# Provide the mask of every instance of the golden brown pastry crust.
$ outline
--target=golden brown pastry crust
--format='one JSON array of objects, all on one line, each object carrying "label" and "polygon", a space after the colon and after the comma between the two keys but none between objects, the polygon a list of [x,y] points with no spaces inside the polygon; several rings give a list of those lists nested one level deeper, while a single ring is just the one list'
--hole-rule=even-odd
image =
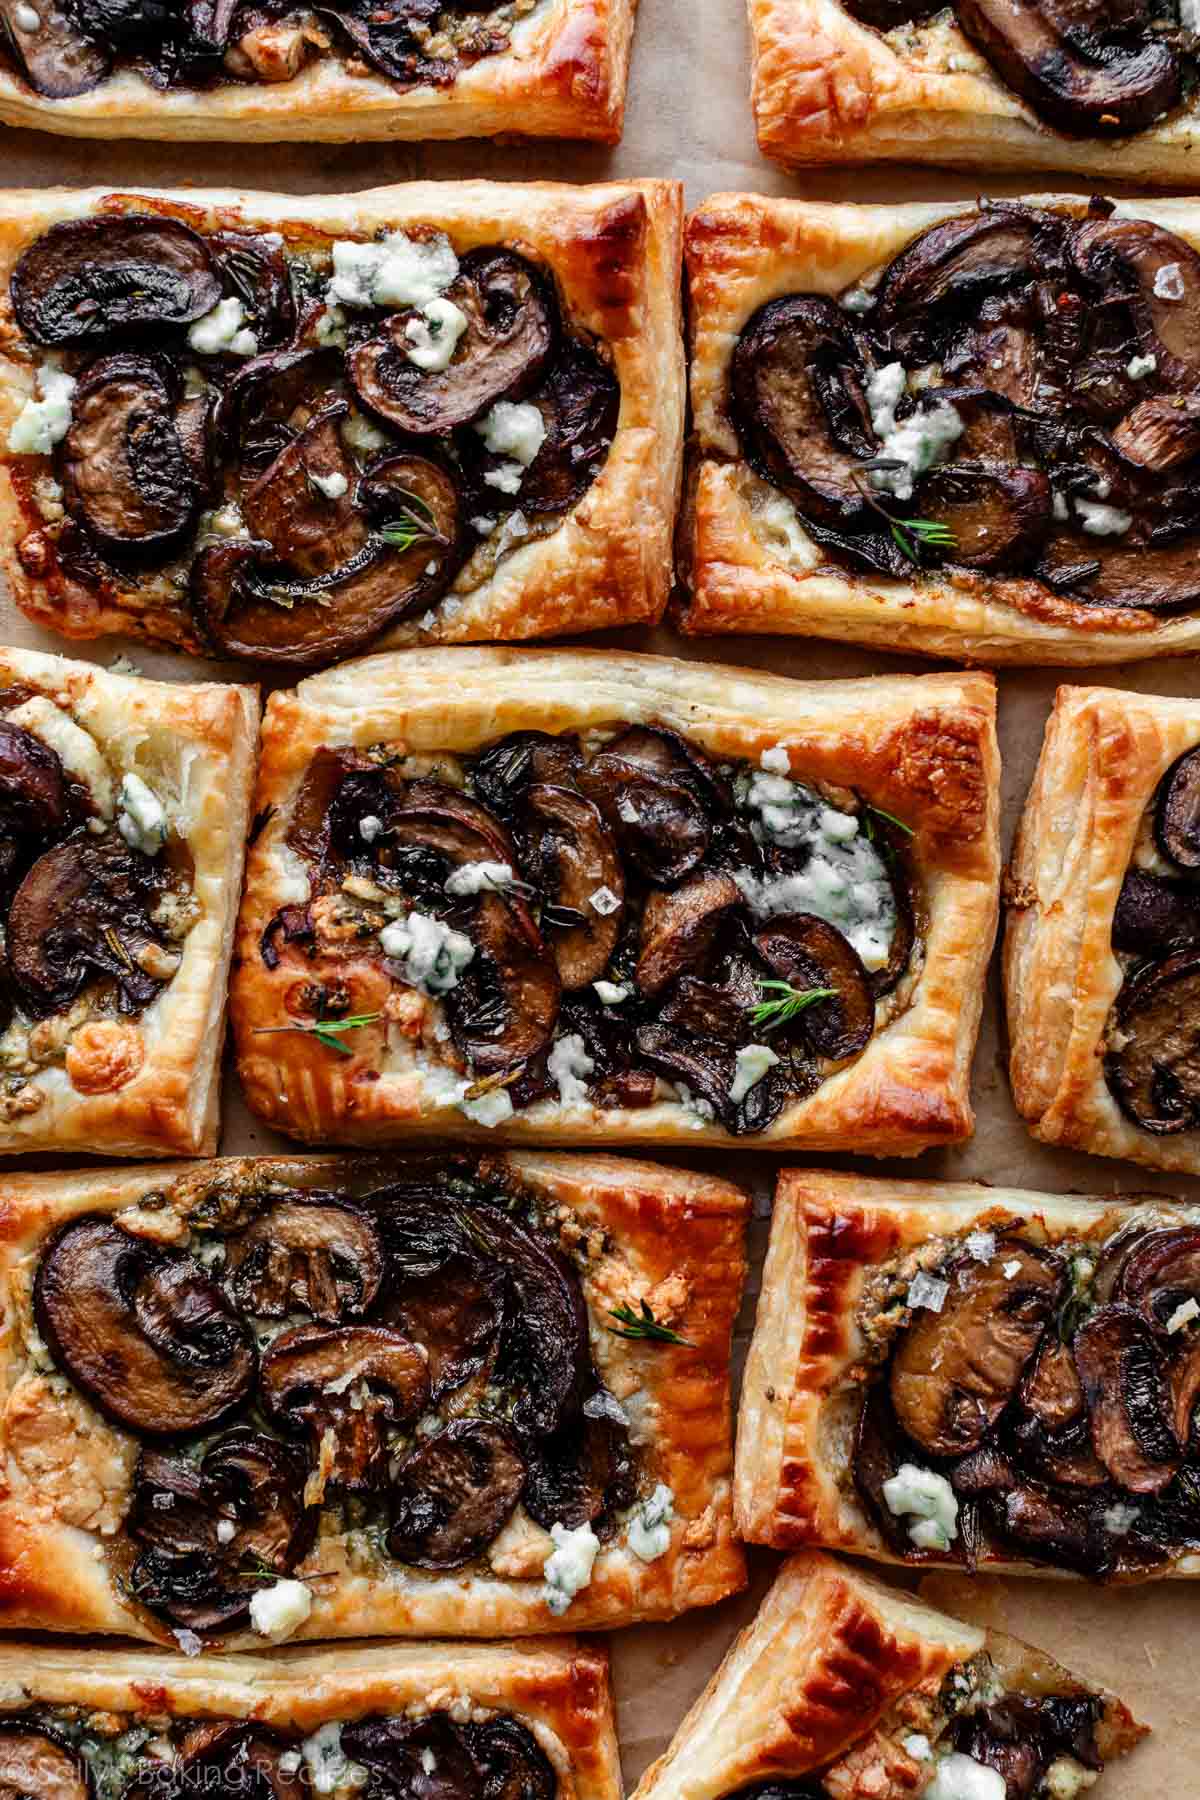
[{"label": "golden brown pastry crust", "polygon": [[[772,299],[801,291],[835,295],[879,269],[926,228],[975,208],[972,201],[853,207],[728,193],[714,196],[689,217],[684,239],[691,300],[693,446],[684,506],[685,584],[679,624],[688,634],[782,631],[991,664],[1101,664],[1192,652],[1200,645],[1200,615],[1166,618],[1141,610],[1117,610],[1079,604],[1034,580],[961,572],[910,585],[828,563],[798,521],[797,546],[789,549],[779,526],[767,526],[759,509],[778,494],[744,464],[725,404],[729,363],[737,339],[753,312]],[[1200,211],[1192,201],[1117,201],[1116,213],[1150,219],[1200,246]],[[1034,196],[1027,203],[1083,211],[1085,203],[1067,196]]]},{"label": "golden brown pastry crust", "polygon": [[[272,1126],[308,1142],[371,1144],[421,1136],[585,1143],[719,1143],[751,1149],[786,1144],[833,1150],[851,1141],[866,1154],[908,1154],[970,1133],[969,1073],[996,913],[998,769],[992,679],[981,675],[935,675],[807,684],[723,666],[600,652],[496,649],[373,657],[339,667],[272,696],[266,715],[257,809],[275,809],[250,852],[231,997],[240,1076],[251,1107]],[[765,1132],[738,1138],[666,1101],[639,1110],[539,1104],[493,1130],[423,1100],[421,1073],[396,1061],[397,1042],[378,1024],[352,1034],[353,1055],[333,1055],[303,1032],[261,1034],[287,1023],[298,971],[286,956],[272,972],[259,955],[262,934],[280,907],[307,897],[307,868],[284,841],[296,792],[314,753],[323,746],[389,744],[408,752],[469,751],[523,727],[562,732],[654,719],[690,736],[715,756],[757,761],[764,750],[784,743],[797,776],[853,787],[916,829],[911,848],[925,891],[924,960],[907,996],[856,1062],[829,1076],[811,1096],[792,1102]],[[378,1011],[392,989],[378,958],[338,959],[338,979],[349,981],[352,1011]]]},{"label": "golden brown pastry crust", "polygon": [[[714,1603],[745,1585],[744,1559],[731,1522],[730,1341],[745,1272],[743,1237],[748,1201],[742,1191],[709,1176],[597,1155],[575,1157],[532,1153],[496,1159],[584,1232],[602,1231],[612,1242],[580,1271],[593,1322],[593,1352],[598,1370],[617,1399],[631,1401],[647,1477],[673,1489],[675,1511],[669,1551],[659,1559],[643,1563],[619,1536],[601,1551],[590,1583],[558,1618],[545,1605],[541,1566],[552,1547],[549,1535],[528,1521],[522,1541],[506,1550],[521,1577],[487,1564],[435,1575],[397,1565],[381,1573],[338,1534],[322,1536],[296,1573],[312,1577],[312,1609],[295,1640],[366,1636],[502,1636],[619,1626]],[[172,1645],[171,1629],[128,1597],[116,1580],[122,1539],[110,1547],[128,1503],[135,1440],[84,1401],[71,1459],[58,1450],[73,1423],[59,1410],[40,1438],[35,1425],[56,1402],[30,1386],[31,1286],[41,1248],[54,1229],[82,1213],[117,1213],[165,1190],[172,1209],[202,1184],[248,1171],[294,1186],[335,1185],[347,1165],[330,1157],[242,1159],[44,1177],[16,1175],[0,1181],[0,1276],[5,1298],[0,1360],[4,1413],[0,1425],[0,1621],[6,1629],[112,1632]],[[689,1345],[625,1340],[606,1328],[610,1309],[644,1299]],[[223,1647],[262,1648],[262,1639],[243,1629],[223,1638]],[[165,1215],[161,1206],[150,1219],[157,1233]],[[506,1552],[498,1539],[491,1553],[503,1562]]]},{"label": "golden brown pastry crust", "polygon": [[[116,789],[124,772],[140,772],[161,795],[175,802],[169,811],[194,860],[193,891],[201,911],[182,945],[182,964],[159,998],[134,1018],[85,1024],[70,1040],[62,1067],[54,1062],[28,1078],[25,1088],[5,1106],[0,1131],[0,1153],[76,1149],[110,1156],[212,1154],[218,1140],[220,1065],[224,1036],[226,983],[240,889],[259,720],[258,689],[246,686],[162,683],[117,674],[94,665],[29,651],[3,648],[0,652],[0,687],[15,684],[45,698],[71,716],[100,746]],[[21,1110],[32,1095],[41,1096],[33,1110]]]},{"label": "golden brown pastry crust", "polygon": [[1193,701],[1105,689],[1059,687],[1040,758],[1017,833],[1008,877],[1004,975],[1014,1101],[1034,1136],[1050,1143],[1182,1172],[1200,1173],[1200,1130],[1161,1137],[1138,1128],[1119,1107],[1102,1072],[1106,1026],[1124,975],[1110,943],[1113,915],[1142,819],[1162,776],[1179,756],[1200,742],[1200,707]]},{"label": "golden brown pastry crust", "polygon": [[[10,271],[29,242],[62,218],[152,210],[179,217],[199,230],[277,230],[294,250],[321,248],[334,238],[369,238],[378,231],[427,224],[446,230],[457,251],[504,242],[545,263],[556,280],[565,316],[574,327],[605,345],[622,390],[617,433],[599,476],[549,534],[513,550],[492,569],[465,570],[425,627],[414,618],[381,633],[379,646],[546,636],[658,620],[665,607],[671,579],[671,530],[679,492],[684,395],[680,315],[681,187],[670,181],[613,182],[584,188],[545,182],[515,185],[477,181],[412,183],[345,196],[303,197],[232,190],[128,191],[55,189],[0,192],[0,445],[33,386],[34,366],[13,318],[8,292]],[[0,453],[0,563],[17,603],[29,617],[68,637],[91,638],[110,632],[133,632],[202,652],[185,597],[164,573],[136,589],[108,580],[100,591],[72,580],[52,557],[35,579],[17,555],[17,544],[43,524],[32,488],[52,468],[47,458]]]},{"label": "golden brown pastry crust", "polygon": [[620,141],[637,0],[550,0],[537,15],[517,25],[513,49],[466,66],[449,87],[422,86],[405,89],[374,72],[354,73],[346,66],[354,54],[322,56],[285,83],[230,84],[215,89],[159,91],[132,71],[123,70],[87,94],[56,100],[37,94],[7,66],[0,73],[0,122],[74,136],[211,141],[309,141],[428,140],[509,135]]},{"label": "golden brown pastry crust", "polygon": [[1058,170],[1178,188],[1190,180],[1200,136],[1200,117],[1190,101],[1163,123],[1129,138],[1111,139],[1069,137],[1050,128],[1003,82],[955,24],[908,27],[909,48],[856,21],[837,0],[748,0],[753,46],[752,100],[760,150],[785,166],[869,163],[890,160],[1002,171]]},{"label": "golden brown pastry crust", "polygon": [[514,1715],[533,1733],[559,1779],[556,1800],[621,1800],[621,1781],[607,1654],[602,1647],[562,1637],[531,1643],[428,1644],[276,1649],[264,1655],[226,1655],[197,1662],[141,1650],[92,1650],[83,1658],[75,1649],[9,1642],[0,1647],[0,1683],[6,1716],[18,1715],[26,1704],[74,1705],[146,1719],[251,1719],[268,1727],[311,1735],[327,1722],[348,1722],[374,1714],[465,1706]]},{"label": "golden brown pastry crust", "polygon": [[[1101,1240],[1129,1222],[1200,1221],[1197,1207],[1083,1200],[970,1183],[893,1181],[788,1169],[779,1177],[762,1289],[739,1407],[735,1477],[735,1520],[744,1539],[786,1550],[817,1545],[887,1561],[937,1566],[946,1560],[931,1550],[900,1559],[888,1547],[860,1502],[851,1476],[854,1432],[861,1389],[846,1377],[862,1361],[868,1346],[855,1316],[872,1268],[946,1234],[1002,1229],[1011,1221],[1036,1220],[1049,1245],[1065,1238]],[[979,1561],[988,1571],[1072,1576],[1072,1572],[988,1552]],[[1151,1577],[1200,1575],[1200,1555],[1191,1552]]]}]

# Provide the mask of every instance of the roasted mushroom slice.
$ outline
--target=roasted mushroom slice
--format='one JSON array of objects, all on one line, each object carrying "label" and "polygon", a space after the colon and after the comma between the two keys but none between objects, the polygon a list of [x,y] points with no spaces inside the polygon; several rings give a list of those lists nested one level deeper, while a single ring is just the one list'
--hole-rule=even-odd
[{"label": "roasted mushroom slice", "polygon": [[355,390],[364,404],[399,430],[414,436],[443,435],[478,418],[496,401],[534,386],[553,347],[555,331],[554,309],[540,274],[524,258],[504,249],[479,249],[462,258],[458,277],[444,297],[466,316],[466,325],[447,365],[439,369],[415,360],[419,344],[428,340],[430,325],[421,311],[398,312],[387,319],[381,332],[350,352],[348,367]]},{"label": "roasted mushroom slice", "polygon": [[253,1335],[197,1260],[186,1252],[147,1245],[103,1217],[86,1217],[72,1222],[56,1235],[43,1256],[33,1288],[37,1326],[59,1364],[102,1412],[124,1426],[154,1438],[214,1425],[248,1395],[255,1376],[256,1358]]},{"label": "roasted mushroom slice", "polygon": [[815,1001],[799,1016],[798,1027],[816,1054],[837,1062],[861,1053],[869,1042],[875,1026],[875,1002],[870,980],[857,952],[837,928],[813,914],[796,914],[776,919],[753,934],[754,946],[776,976],[803,992],[824,992],[828,997]]},{"label": "roasted mushroom slice", "polygon": [[65,0],[44,0],[35,10],[17,0],[0,0],[0,27],[20,71],[35,92],[53,99],[71,98],[94,89],[112,70],[112,53],[100,42],[80,30],[75,14]]},{"label": "roasted mushroom slice", "polygon": [[936,330],[943,317],[969,315],[985,297],[1061,267],[1064,224],[1058,215],[1022,205],[998,203],[950,220],[922,233],[890,263],[880,284],[874,322],[882,329],[913,326]]},{"label": "roasted mushroom slice", "polygon": [[[317,8],[321,14],[336,21],[359,53],[391,81],[407,85],[418,83],[434,87],[447,85],[456,78],[458,64],[455,58],[432,59],[425,54],[423,46],[445,8],[442,0],[397,0],[386,6],[364,4],[364,0],[339,0]],[[414,35],[414,28],[424,28],[421,39]]]},{"label": "roasted mushroom slice", "polygon": [[505,1213],[493,1208],[475,1207],[463,1222],[474,1245],[503,1268],[509,1289],[496,1379],[518,1388],[511,1415],[514,1426],[524,1435],[548,1438],[579,1412],[591,1366],[588,1313],[577,1270],[563,1255]]},{"label": "roasted mushroom slice", "polygon": [[1162,386],[1182,394],[1195,388],[1200,378],[1200,255],[1181,237],[1144,219],[1116,215],[1086,220],[1074,233],[1070,245],[1071,258],[1085,281],[1107,301],[1123,300],[1128,304],[1140,348],[1157,359],[1156,378]]},{"label": "roasted mushroom slice", "polygon": [[65,509],[108,550],[165,553],[191,524],[199,497],[198,485],[178,431],[168,376],[160,365],[145,357],[121,354],[101,359],[82,376],[73,397],[72,421],[62,445],[59,463]]},{"label": "roasted mushroom slice", "polygon": [[561,989],[555,961],[522,901],[484,892],[474,910],[468,931],[477,953],[445,1000],[453,1039],[476,1078],[506,1074],[524,1065],[550,1045],[558,1015]]},{"label": "roasted mushroom slice", "polygon": [[221,280],[206,240],[177,220],[154,215],[122,214],[65,221],[40,234],[22,254],[13,270],[10,287],[15,316],[26,337],[42,346],[87,345],[114,333],[155,330],[189,324],[214,308],[222,296]]},{"label": "roasted mushroom slice", "polygon": [[730,875],[701,871],[671,891],[652,891],[647,897],[642,917],[640,947],[634,978],[641,992],[653,998],[681,973],[698,970],[707,961],[720,926],[741,903],[741,893]]},{"label": "roasted mushroom slice", "polygon": [[1180,1305],[1191,1299],[1200,1299],[1200,1227],[1182,1226],[1161,1228],[1138,1235],[1122,1260],[1113,1291],[1115,1300],[1136,1309],[1153,1327],[1166,1329],[1173,1314]]},{"label": "roasted mushroom slice", "polygon": [[71,820],[71,801],[66,774],[58,755],[31,733],[0,718],[0,883],[6,888],[38,852],[44,838],[63,831]]},{"label": "roasted mushroom slice", "polygon": [[[304,1800],[308,1785],[291,1766],[291,1759],[299,1753],[287,1739],[258,1723],[203,1724],[185,1736],[175,1770],[176,1784],[174,1794],[181,1800],[188,1794],[202,1793],[214,1800]],[[132,1785],[126,1792],[132,1800]]]},{"label": "roasted mushroom slice", "polygon": [[1161,963],[1149,963],[1126,979],[1116,999],[1105,1067],[1107,1083],[1124,1111],[1140,1128],[1161,1136],[1193,1129],[1200,1121],[1200,956],[1190,949],[1173,955]]},{"label": "roasted mushroom slice", "polygon": [[579,743],[576,737],[529,730],[510,733],[490,745],[480,753],[472,768],[472,788],[494,814],[504,818],[511,818],[534,783],[571,787],[582,763]]},{"label": "roasted mushroom slice", "polygon": [[602,1542],[616,1531],[616,1514],[633,1503],[637,1489],[637,1468],[626,1427],[620,1423],[620,1408],[606,1395],[617,1416],[585,1414],[551,1437],[530,1447],[528,1476],[523,1498],[526,1511],[548,1531],[557,1522],[572,1530],[589,1523]]},{"label": "roasted mushroom slice", "polygon": [[1082,1414],[1085,1404],[1083,1391],[1070,1347],[1057,1338],[1046,1336],[1032,1362],[1027,1365],[1019,1387],[1020,1406],[1047,1429],[1056,1430],[1070,1424]]},{"label": "roasted mushroom slice", "polygon": [[1111,442],[1123,459],[1137,469],[1157,475],[1178,468],[1200,455],[1200,393],[1166,394],[1139,402],[1120,421],[1111,432]]},{"label": "roasted mushroom slice", "polygon": [[686,1090],[693,1100],[703,1103],[728,1131],[736,1132],[739,1128],[738,1110],[729,1098],[736,1071],[735,1054],[732,1045],[711,1041],[698,1043],[691,1033],[664,1024],[649,1024],[638,1027],[635,1040],[637,1060],[667,1080]]},{"label": "roasted mushroom slice", "polygon": [[700,754],[676,734],[660,727],[638,726],[625,731],[594,756],[582,780],[607,819],[624,854],[651,884],[668,886],[683,879],[700,863],[709,846],[714,818],[729,811],[728,790]]},{"label": "roasted mushroom slice", "polygon": [[407,1278],[397,1273],[389,1280],[384,1314],[388,1323],[397,1327],[426,1352],[432,1402],[436,1403],[494,1360],[504,1311],[504,1280],[502,1271],[470,1255],[454,1252],[432,1270]]},{"label": "roasted mushroom slice", "polygon": [[[1200,942],[1200,893],[1193,883],[1155,875],[1131,866],[1126,872],[1114,911],[1112,930],[1112,948],[1144,959],[1165,957],[1175,951]],[[1196,849],[1200,853],[1200,833],[1196,832]]]},{"label": "roasted mushroom slice", "polygon": [[732,353],[730,381],[731,408],[743,452],[764,478],[794,495],[803,510],[825,525],[851,527],[864,521],[869,508],[861,490],[861,463],[879,452],[863,389],[864,371],[845,318],[833,302],[813,296],[795,296],[766,303],[745,326]]},{"label": "roasted mushroom slice", "polygon": [[983,1263],[968,1255],[955,1258],[943,1273],[948,1285],[940,1312],[920,1307],[899,1341],[891,1365],[890,1394],[898,1423],[921,1448],[937,1456],[958,1456],[979,1446],[1010,1400],[1063,1293],[1066,1275],[1057,1256],[1016,1239],[1005,1239]]},{"label": "roasted mushroom slice", "polygon": [[874,1380],[866,1387],[859,1410],[854,1436],[853,1469],[855,1486],[869,1516],[875,1523],[889,1548],[903,1558],[912,1554],[915,1548],[903,1519],[892,1512],[886,1501],[883,1488],[905,1462],[914,1460],[912,1448],[899,1429],[888,1395],[887,1381]]},{"label": "roasted mushroom slice", "polygon": [[496,1539],[518,1505],[526,1477],[526,1464],[517,1436],[503,1424],[480,1420],[466,1420],[450,1424],[432,1436],[422,1439],[403,1460],[390,1486],[391,1522],[387,1543],[390,1554],[399,1561],[427,1570],[458,1569],[476,1558]]},{"label": "roasted mushroom slice", "polygon": [[1033,555],[1049,528],[1052,515],[1052,491],[1048,477],[1039,470],[1018,466],[991,466],[981,463],[958,463],[943,466],[924,477],[917,490],[915,506],[920,517],[934,519],[947,528],[952,540],[944,552],[947,561],[974,569],[1017,568]]},{"label": "roasted mushroom slice", "polygon": [[581,990],[603,974],[619,939],[624,910],[624,875],[614,842],[596,805],[580,794],[566,787],[538,782],[529,787],[526,798],[527,832],[541,877],[541,890],[549,907],[579,918],[582,923],[552,929],[543,921],[564,992]]},{"label": "roasted mushroom slice", "polygon": [[1052,1492],[1028,1482],[1013,1487],[1005,1494],[995,1516],[1003,1535],[1022,1547],[1034,1560],[1077,1570],[1095,1580],[1106,1572],[1102,1540],[1085,1500]]},{"label": "roasted mushroom slice", "polygon": [[1111,608],[1138,609],[1153,613],[1175,612],[1195,605],[1200,599],[1200,556],[1195,535],[1179,541],[1156,543],[1136,527],[1130,534],[1113,537],[1083,536],[1076,532],[1056,532],[1050,539],[1034,571],[1046,585],[1084,603]]},{"label": "roasted mushroom slice", "polygon": [[92,1800],[92,1787],[86,1763],[53,1729],[17,1715],[0,1720],[0,1792],[27,1800]]},{"label": "roasted mushroom slice", "polygon": [[236,460],[243,480],[253,480],[306,424],[347,392],[341,352],[332,348],[271,351],[243,363],[230,378],[222,396],[218,420],[220,439]]},{"label": "roasted mushroom slice", "polygon": [[369,537],[369,523],[356,502],[357,468],[344,445],[339,429],[348,411],[345,401],[335,401],[303,427],[246,492],[242,501],[242,515],[251,536],[271,543],[273,559],[295,574],[308,578],[324,576],[345,566],[362,551]]},{"label": "roasted mushroom slice", "polygon": [[488,807],[446,783],[430,779],[418,779],[399,790],[399,802],[389,823],[394,845],[439,857],[449,870],[480,862],[500,862],[515,871],[518,859],[510,833]]},{"label": "roasted mushroom slice", "polygon": [[1149,33],[1110,36],[1090,50],[1071,43],[1056,30],[1053,8],[1036,2],[1014,6],[1011,0],[958,0],[958,24],[1011,88],[1023,97],[1041,120],[1066,133],[1098,138],[1126,135],[1145,129],[1175,105],[1181,89],[1177,57],[1164,40]]},{"label": "roasted mushroom slice", "polygon": [[1129,1492],[1157,1494],[1176,1477],[1183,1455],[1173,1427],[1171,1397],[1164,1358],[1151,1327],[1130,1307],[1113,1304],[1101,1308],[1082,1324],[1073,1339],[1073,1353],[1089,1411],[1091,1435],[1096,1454],[1117,1483]]},{"label": "roasted mushroom slice", "polygon": [[[207,241],[226,284],[234,290],[250,320],[261,352],[290,340],[296,327],[296,308],[287,264],[281,243],[258,233],[216,232]],[[228,38],[229,18],[235,8],[230,0],[217,0],[216,10],[225,14],[224,36]]]},{"label": "roasted mushroom slice", "polygon": [[512,1717],[501,1716],[481,1721],[471,1721],[460,1728],[465,1740],[481,1769],[481,1782],[478,1792],[489,1800],[554,1800],[558,1790],[558,1780],[553,1767],[528,1727]]},{"label": "roasted mushroom slice", "polygon": [[1200,750],[1191,750],[1180,757],[1168,771],[1159,788],[1154,821],[1155,838],[1164,855],[1179,867],[1193,872],[1200,869]]},{"label": "roasted mushroom slice", "polygon": [[529,399],[541,412],[546,433],[541,447],[526,472],[519,488],[518,504],[525,515],[561,511],[574,504],[599,476],[618,428],[621,394],[617,378],[597,353],[570,339],[556,356],[548,373]]},{"label": "roasted mushroom slice", "polygon": [[321,1196],[293,1195],[267,1206],[244,1232],[227,1240],[227,1268],[237,1303],[243,1311],[259,1317],[280,1318],[291,1312],[306,1312],[326,1324],[368,1312],[379,1292],[385,1263],[377,1228],[364,1214],[343,1203]]},{"label": "roasted mushroom slice", "polygon": [[399,1331],[380,1325],[350,1325],[337,1330],[303,1324],[280,1333],[264,1354],[258,1391],[267,1416],[284,1430],[306,1429],[312,1444],[315,1460],[329,1486],[352,1493],[378,1487],[386,1472],[386,1426],[407,1423],[419,1415],[429,1398],[429,1378],[425,1354]]}]

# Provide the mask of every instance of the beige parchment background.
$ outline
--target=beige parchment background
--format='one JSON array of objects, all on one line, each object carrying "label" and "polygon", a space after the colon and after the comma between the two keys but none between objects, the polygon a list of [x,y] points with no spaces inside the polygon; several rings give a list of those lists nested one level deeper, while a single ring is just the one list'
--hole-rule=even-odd
[{"label": "beige parchment background", "polygon": [[[796,179],[777,172],[756,153],[748,102],[748,47],[741,0],[642,0],[625,141],[613,151],[554,143],[279,147],[80,142],[9,130],[0,141],[0,178],[5,186],[226,184],[304,192],[343,191],[416,177],[593,180],[617,176],[672,176],[684,181],[689,205],[729,188],[875,202],[970,195],[977,187],[970,177],[929,170],[830,171]],[[1116,1688],[1155,1731],[1145,1747],[1102,1781],[1103,1800],[1193,1800],[1200,1795],[1200,1739],[1194,1724],[1200,1692],[1200,1589],[1187,1582],[1108,1592],[1078,1583],[934,1577],[934,1599],[961,1614],[1036,1639],[1083,1673]],[[611,1638],[626,1778],[630,1786],[661,1749],[736,1631],[749,1620],[777,1559],[755,1552],[749,1593],[717,1609]],[[970,1178],[1060,1192],[1200,1189],[1115,1163],[1047,1151],[1030,1140],[1013,1112],[1004,1067],[995,966],[975,1068],[976,1137],[958,1150],[935,1153],[894,1171],[918,1178]],[[868,674],[887,668],[917,671],[937,665],[794,639],[680,640],[667,629],[613,634],[620,647],[730,662],[813,678]],[[1005,849],[1030,779],[1055,686],[1080,674],[1050,670],[1000,677],[1000,730],[1004,763]],[[113,640],[71,647],[28,625],[0,593],[0,641],[108,660],[124,649],[146,674],[180,680],[239,672]],[[676,1160],[707,1164],[753,1188],[752,1273],[738,1331],[739,1360],[748,1336],[766,1235],[773,1166],[769,1157],[750,1154]],[[1111,668],[1093,678],[1102,684],[1200,698],[1200,676],[1191,660]],[[223,1151],[262,1154],[284,1143],[248,1118],[231,1072],[227,1077]],[[1080,189],[1080,183],[1049,177],[1033,183],[1042,191]],[[1019,193],[1019,181],[988,182],[989,193]]]}]

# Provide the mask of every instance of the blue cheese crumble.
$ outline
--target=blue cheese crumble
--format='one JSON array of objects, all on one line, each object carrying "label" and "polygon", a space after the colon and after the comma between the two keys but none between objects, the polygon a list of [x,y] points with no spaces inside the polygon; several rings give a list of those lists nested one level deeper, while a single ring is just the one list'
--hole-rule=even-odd
[{"label": "blue cheese crumble", "polygon": [[941,1475],[911,1463],[903,1463],[895,1476],[884,1482],[882,1490],[885,1501],[894,1517],[906,1519],[909,1538],[917,1548],[947,1551],[957,1534],[958,1502],[950,1483]]},{"label": "blue cheese crumble", "polygon": [[475,952],[471,939],[439,919],[413,910],[404,918],[388,924],[379,934],[380,944],[386,956],[402,964],[405,979],[413,986],[430,995],[439,995],[457,987],[459,974],[472,962]]},{"label": "blue cheese crumble", "polygon": [[552,1525],[550,1534],[554,1548],[544,1563],[543,1572],[546,1585],[546,1604],[552,1614],[559,1617],[566,1612],[577,1594],[589,1585],[600,1544],[590,1525],[586,1523],[573,1531],[557,1522]]},{"label": "blue cheese crumble", "polygon": [[117,819],[118,832],[129,847],[153,858],[162,848],[168,832],[165,809],[153,791],[136,773],[130,772],[123,777],[120,790],[121,811]]},{"label": "blue cheese crumble", "polygon": [[48,455],[66,435],[71,423],[72,398],[77,384],[73,378],[55,364],[46,361],[39,368],[36,375],[37,397],[27,399],[8,432],[7,446],[10,453]]},{"label": "blue cheese crumble", "polygon": [[401,232],[386,234],[381,240],[367,243],[339,240],[332,245],[333,274],[326,292],[327,304],[363,308],[381,305],[424,307],[444,294],[458,276],[458,260],[446,236],[440,233],[418,241]]},{"label": "blue cheese crumble", "polygon": [[674,1492],[668,1485],[659,1483],[648,1498],[644,1500],[630,1518],[627,1530],[627,1539],[630,1550],[643,1562],[650,1563],[659,1559],[669,1551],[671,1540],[671,1523],[674,1517]]},{"label": "blue cheese crumble", "polygon": [[900,468],[871,470],[872,485],[904,501],[912,496],[915,480],[940,460],[966,429],[963,420],[951,403],[942,400],[927,408],[914,410],[906,419],[897,422],[896,409],[907,389],[908,375],[900,362],[893,362],[873,371],[867,381],[866,396],[875,432],[880,441],[879,457],[898,461]]}]

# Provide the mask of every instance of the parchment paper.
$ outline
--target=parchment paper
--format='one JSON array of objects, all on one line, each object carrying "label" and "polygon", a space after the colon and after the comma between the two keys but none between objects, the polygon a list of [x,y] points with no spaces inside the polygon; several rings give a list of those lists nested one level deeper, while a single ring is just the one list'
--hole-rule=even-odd
[{"label": "parchment paper", "polygon": [[[310,147],[75,142],[25,131],[4,134],[3,185],[231,184],[296,192],[340,191],[423,176],[590,181],[616,176],[672,176],[684,181],[690,206],[716,191],[736,189],[865,202],[965,196],[977,190],[969,177],[918,169],[815,173],[792,180],[759,159],[749,110],[747,37],[741,0],[642,0],[625,141],[613,151],[554,143]],[[1200,1670],[1196,1585],[1176,1582],[1112,1591],[1066,1582],[934,1577],[926,1584],[938,1605],[1040,1642],[1082,1673],[1117,1689],[1155,1733],[1128,1763],[1112,1768],[1101,1785],[1104,1800],[1194,1800],[1200,1793],[1200,1747],[1192,1734]],[[611,1637],[625,1771],[629,1785],[661,1750],[737,1630],[749,1621],[779,1559],[754,1551],[748,1594],[711,1611]],[[1049,1151],[1034,1144],[1014,1115],[1005,1075],[994,965],[975,1070],[976,1136],[966,1146],[893,1167],[909,1177],[974,1178],[1052,1191],[1094,1193],[1156,1188],[1200,1198],[1200,1183],[1156,1177],[1117,1163]],[[1061,679],[1200,698],[1200,675],[1191,660],[1085,672],[1003,673],[1000,679],[1005,849],[1033,770],[1054,688]],[[938,665],[795,639],[680,640],[667,628],[590,638],[586,642],[741,664],[812,678],[867,674],[886,668],[918,672]],[[114,640],[72,647],[28,625],[0,594],[0,640],[107,661],[124,650],[147,675],[183,680],[240,672]],[[739,1363],[749,1334],[766,1234],[773,1166],[770,1157],[747,1154],[672,1159],[710,1168],[750,1185],[755,1195],[751,1278],[738,1329]],[[223,1151],[261,1154],[286,1144],[248,1117],[231,1071],[227,1071]],[[1077,181],[1048,177],[1029,183],[1035,191],[1085,191]],[[989,194],[1020,193],[1023,183],[1013,178],[986,183]]]}]

